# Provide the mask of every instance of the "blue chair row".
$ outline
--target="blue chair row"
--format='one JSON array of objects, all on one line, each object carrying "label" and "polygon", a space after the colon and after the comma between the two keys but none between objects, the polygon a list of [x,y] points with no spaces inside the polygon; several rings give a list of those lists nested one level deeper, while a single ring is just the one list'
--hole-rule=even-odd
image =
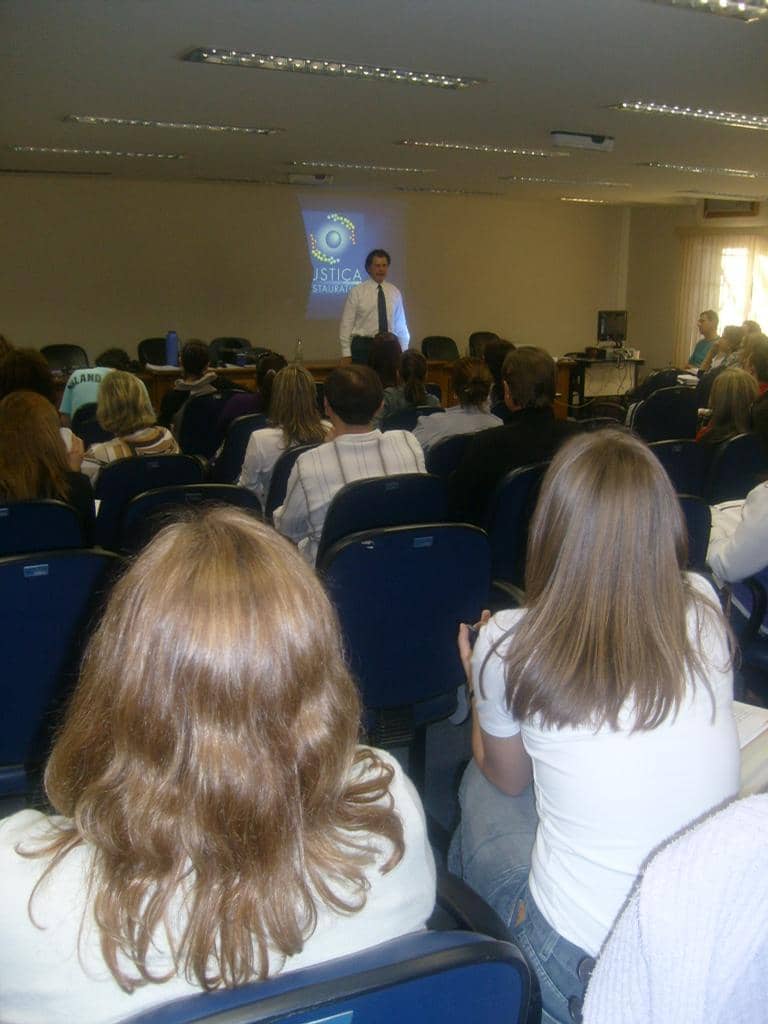
[{"label": "blue chair row", "polygon": [[652,443],[650,447],[667,471],[678,493],[693,494],[704,498],[711,504],[746,497],[747,493],[768,475],[768,459],[756,434],[748,433],[739,435],[715,447],[683,437]]},{"label": "blue chair row", "polygon": [[662,388],[654,391],[634,408],[629,426],[641,437],[648,442],[652,442],[676,438],[695,438],[698,414],[698,401],[696,387],[675,386]]}]

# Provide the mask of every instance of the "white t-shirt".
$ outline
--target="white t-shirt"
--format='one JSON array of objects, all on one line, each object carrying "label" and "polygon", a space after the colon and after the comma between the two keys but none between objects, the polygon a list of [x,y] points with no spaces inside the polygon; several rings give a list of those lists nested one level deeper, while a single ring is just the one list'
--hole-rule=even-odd
[{"label": "white t-shirt", "polygon": [[249,440],[242,468],[238,482],[240,486],[248,488],[257,496],[263,508],[276,461],[286,449],[284,431],[280,428],[262,428],[253,432]]},{"label": "white t-shirt", "polygon": [[[485,696],[477,684],[483,662],[493,644],[525,616],[521,608],[499,612],[481,633],[472,656],[479,721],[486,734],[506,738],[520,733],[533,764],[535,795],[539,819],[529,882],[536,904],[557,933],[596,956],[646,857],[659,843],[723,800],[736,795],[739,785],[739,746],[732,710],[732,677],[725,634],[712,617],[703,618],[700,649],[715,698],[716,712],[703,681],[689,680],[688,693],[676,716],[670,715],[653,730],[632,732],[633,710],[628,706],[621,714],[618,732],[605,725],[597,731],[584,727],[542,728],[535,717],[518,725],[506,707],[503,654],[509,640],[490,656],[481,680]],[[696,587],[714,603],[717,597],[703,577],[689,576]],[[695,610],[689,610],[689,635],[695,636]]]},{"label": "white t-shirt", "polygon": [[[84,932],[78,957],[78,934],[83,917],[89,850],[82,845],[67,856],[38,891],[32,907],[36,927],[30,919],[27,901],[46,864],[44,860],[23,858],[14,851],[17,843],[29,848],[36,836],[46,832],[47,817],[28,809],[0,822],[0,1018],[3,1024],[110,1024],[140,1010],[201,991],[179,975],[164,983],[146,985],[127,995],[118,985],[104,963],[90,909],[86,912]],[[338,915],[319,903],[317,927],[300,952],[281,969],[294,970],[352,953],[423,928],[433,908],[435,896],[435,869],[423,812],[417,793],[394,759],[378,750],[379,757],[395,769],[390,791],[404,828],[405,852],[399,864],[386,875],[378,871],[384,856],[368,869],[369,890],[364,908],[353,915]],[[158,935],[156,950],[149,960],[154,971],[170,968],[166,941]],[[388,856],[388,843],[376,839],[376,847]],[[280,961],[275,957],[274,973],[280,973]]]}]

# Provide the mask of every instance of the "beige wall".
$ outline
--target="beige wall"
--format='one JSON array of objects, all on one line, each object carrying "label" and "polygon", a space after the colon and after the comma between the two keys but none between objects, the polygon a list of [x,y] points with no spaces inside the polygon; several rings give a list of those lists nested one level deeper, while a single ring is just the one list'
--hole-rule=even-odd
[{"label": "beige wall", "polygon": [[[306,358],[333,358],[337,354],[336,321],[304,321],[306,290],[311,276],[296,192],[292,188],[227,184],[120,181],[115,179],[4,175],[0,197],[5,255],[0,284],[0,330],[18,344],[36,346],[57,341],[81,343],[92,356],[107,346],[118,345],[133,353],[139,339],[175,328],[181,336],[242,335],[292,355],[297,335],[302,335]],[[624,308],[627,265],[626,211],[619,208],[475,198],[404,195],[407,276],[406,305],[413,339],[432,333],[450,334],[464,347],[469,331],[489,328],[520,342],[541,344],[557,355],[592,342],[598,308]],[[327,194],[334,204],[354,203],[358,195]],[[646,301],[650,284],[636,291]],[[391,279],[398,283],[396,252]]]}]

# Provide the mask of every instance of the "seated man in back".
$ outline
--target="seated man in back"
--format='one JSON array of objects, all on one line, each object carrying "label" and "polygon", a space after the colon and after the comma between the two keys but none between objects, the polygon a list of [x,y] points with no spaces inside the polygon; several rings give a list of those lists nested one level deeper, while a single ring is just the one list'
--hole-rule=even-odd
[{"label": "seated man in back", "polygon": [[511,417],[505,425],[482,431],[471,441],[456,472],[449,479],[449,506],[452,519],[484,526],[488,505],[497,485],[510,470],[550,459],[559,445],[577,429],[570,422],[555,420],[553,408],[555,393],[555,362],[547,352],[540,348],[520,347],[509,352],[504,361],[501,375],[505,403]]},{"label": "seated man in back", "polygon": [[426,471],[421,447],[410,432],[394,430],[383,433],[372,427],[372,422],[383,401],[383,388],[377,375],[368,366],[348,364],[331,371],[325,382],[325,415],[332,422],[333,430],[329,441],[299,456],[289,477],[285,501],[274,513],[274,523],[279,532],[298,543],[305,558],[313,565],[327,510],[333,497],[345,484],[362,479]]}]

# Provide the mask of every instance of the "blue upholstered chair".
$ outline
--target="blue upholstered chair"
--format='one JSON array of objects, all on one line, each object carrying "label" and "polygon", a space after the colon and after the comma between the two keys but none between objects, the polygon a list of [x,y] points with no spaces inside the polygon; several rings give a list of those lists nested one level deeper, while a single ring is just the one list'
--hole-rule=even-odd
[{"label": "blue upholstered chair", "polygon": [[475,436],[472,432],[471,433],[457,434],[442,439],[431,445],[425,455],[425,460],[427,471],[445,479],[457,468],[467,448]]},{"label": "blue upholstered chair", "polygon": [[233,484],[237,482],[244,460],[248,444],[252,433],[267,426],[268,422],[267,417],[260,413],[256,413],[237,417],[229,426],[225,436],[223,450],[211,468],[211,477],[212,482]]},{"label": "blue upholstered chair", "polygon": [[81,346],[77,345],[65,344],[53,344],[42,347],[40,351],[46,360],[51,370],[70,371],[75,369],[86,368],[90,365],[87,354]]},{"label": "blue upholstered chair", "polygon": [[662,388],[655,391],[637,405],[634,411],[631,425],[633,430],[647,442],[683,438],[694,438],[696,433],[698,404],[696,388],[677,386]]},{"label": "blue upholstered chair", "polygon": [[454,361],[459,358],[459,353],[455,340],[447,336],[428,336],[422,339],[421,350],[427,360]]},{"label": "blue upholstered chair", "polygon": [[500,602],[502,606],[521,602],[524,584],[526,552],[529,522],[534,510],[542,480],[549,463],[543,462],[513,470],[501,480],[489,504],[486,523],[491,549],[493,587],[497,595],[503,595]]},{"label": "blue upholstered chair", "polygon": [[737,436],[718,446],[712,458],[711,467],[706,492],[706,496],[711,504],[742,498],[768,475],[768,460],[756,434],[746,433]]},{"label": "blue upholstered chair", "polygon": [[55,500],[42,500],[11,503],[0,506],[0,557],[45,550],[79,548],[84,546],[85,540],[79,513],[71,505]]},{"label": "blue upholstered chair", "polygon": [[444,408],[440,406],[416,406],[411,408],[401,409],[385,417],[380,426],[381,431],[395,430],[393,429],[412,431],[414,430],[418,421],[419,417],[436,413],[445,412]]},{"label": "blue upholstered chair", "polygon": [[265,519],[271,521],[274,511],[283,504],[286,495],[288,480],[294,464],[298,457],[305,452],[317,446],[315,443],[294,446],[282,453],[277,460],[274,466],[269,488],[266,498],[264,513]]},{"label": "blue upholstered chair", "polygon": [[707,477],[713,453],[712,447],[689,438],[679,438],[653,442],[650,447],[667,472],[677,493],[701,496],[705,494]]},{"label": "blue upholstered chair", "polygon": [[682,494],[677,496],[682,507],[686,523],[688,535],[688,567],[692,570],[702,572],[708,572],[706,558],[711,528],[711,509],[708,503],[698,496]]},{"label": "blue upholstered chair", "polygon": [[178,425],[177,438],[181,451],[185,454],[198,456],[207,460],[213,457],[223,441],[223,433],[217,425],[225,404],[231,395],[227,392],[215,392],[215,393],[188,398],[180,410]]}]

